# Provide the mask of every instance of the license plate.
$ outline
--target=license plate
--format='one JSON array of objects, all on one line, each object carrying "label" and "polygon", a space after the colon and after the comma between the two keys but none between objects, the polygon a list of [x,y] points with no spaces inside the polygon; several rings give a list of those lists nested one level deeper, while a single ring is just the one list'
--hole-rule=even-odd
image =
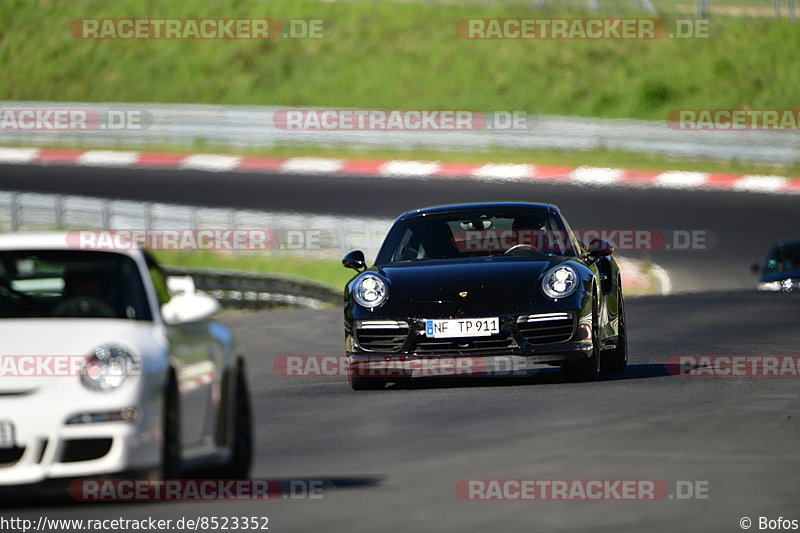
[{"label": "license plate", "polygon": [[476,337],[489,336],[499,333],[499,317],[492,317],[490,318],[448,319],[438,319],[426,320],[426,327],[425,331],[426,337],[433,338],[443,338]]},{"label": "license plate", "polygon": [[0,421],[0,449],[6,449],[15,447],[14,428],[13,423],[5,421]]}]

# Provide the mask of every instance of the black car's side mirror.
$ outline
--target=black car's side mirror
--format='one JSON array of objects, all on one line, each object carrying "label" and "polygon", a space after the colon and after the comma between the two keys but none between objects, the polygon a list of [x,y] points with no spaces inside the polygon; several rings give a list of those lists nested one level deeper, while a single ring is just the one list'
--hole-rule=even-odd
[{"label": "black car's side mirror", "polygon": [[360,271],[366,268],[364,253],[360,250],[355,250],[348,253],[343,257],[342,262],[343,266],[347,268],[351,268]]},{"label": "black car's side mirror", "polygon": [[761,272],[761,268],[759,264],[758,263],[754,263],[750,266],[750,270],[753,275],[758,274]]},{"label": "black car's side mirror", "polygon": [[588,250],[588,256],[596,258],[603,257],[611,255],[614,251],[613,245],[607,241],[600,239],[594,239],[589,243]]}]

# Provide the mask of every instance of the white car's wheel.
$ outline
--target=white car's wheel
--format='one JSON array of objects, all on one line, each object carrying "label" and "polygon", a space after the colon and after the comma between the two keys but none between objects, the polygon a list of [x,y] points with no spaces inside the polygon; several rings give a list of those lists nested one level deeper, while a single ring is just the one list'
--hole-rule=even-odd
[{"label": "white car's wheel", "polygon": [[248,478],[251,466],[253,449],[252,415],[246,377],[244,361],[240,361],[238,366],[236,383],[235,402],[233,409],[234,424],[231,444],[232,448],[232,456],[226,468],[227,475],[236,478]]},{"label": "white car's wheel", "polygon": [[171,373],[166,387],[164,399],[164,409],[162,433],[162,440],[161,477],[167,479],[177,479],[181,477],[183,471],[182,464],[182,458],[180,442],[179,394],[175,376]]}]

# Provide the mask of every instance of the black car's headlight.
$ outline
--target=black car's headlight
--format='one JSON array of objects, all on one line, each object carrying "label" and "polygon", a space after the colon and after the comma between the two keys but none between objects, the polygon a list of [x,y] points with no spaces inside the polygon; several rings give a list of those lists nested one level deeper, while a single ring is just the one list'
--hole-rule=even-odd
[{"label": "black car's headlight", "polygon": [[353,297],[358,304],[364,307],[371,309],[378,307],[384,303],[388,297],[388,288],[386,282],[378,276],[371,274],[364,274],[355,281],[354,287],[352,293]]},{"label": "black car's headlight", "polygon": [[545,275],[542,282],[543,292],[548,296],[555,299],[565,298],[573,293],[577,289],[579,282],[579,275],[573,267],[563,264],[555,267],[548,271]]},{"label": "black car's headlight", "polygon": [[139,359],[124,346],[112,344],[98,347],[87,360],[81,372],[81,383],[90,390],[100,392],[107,392],[118,388],[129,377],[139,373]]}]

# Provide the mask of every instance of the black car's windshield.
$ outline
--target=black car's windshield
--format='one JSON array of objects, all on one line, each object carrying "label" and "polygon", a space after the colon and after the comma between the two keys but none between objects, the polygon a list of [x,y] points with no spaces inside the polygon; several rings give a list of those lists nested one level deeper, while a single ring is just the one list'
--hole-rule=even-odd
[{"label": "black car's windshield", "polygon": [[800,270],[800,244],[794,244],[790,245],[785,245],[775,248],[768,256],[765,267],[765,272],[785,272],[789,271]]},{"label": "black car's windshield", "polygon": [[32,318],[55,317],[90,318],[110,318],[144,320],[152,319],[141,277],[135,262],[128,256],[116,253],[91,251],[37,251],[0,251],[0,318]]},{"label": "black car's windshield", "polygon": [[391,229],[376,259],[376,264],[387,264],[396,262],[509,255],[562,256],[575,256],[576,252],[569,229],[564,226],[560,217],[547,211],[525,211],[496,213],[481,211],[463,211],[432,215],[416,216],[398,221]]}]

